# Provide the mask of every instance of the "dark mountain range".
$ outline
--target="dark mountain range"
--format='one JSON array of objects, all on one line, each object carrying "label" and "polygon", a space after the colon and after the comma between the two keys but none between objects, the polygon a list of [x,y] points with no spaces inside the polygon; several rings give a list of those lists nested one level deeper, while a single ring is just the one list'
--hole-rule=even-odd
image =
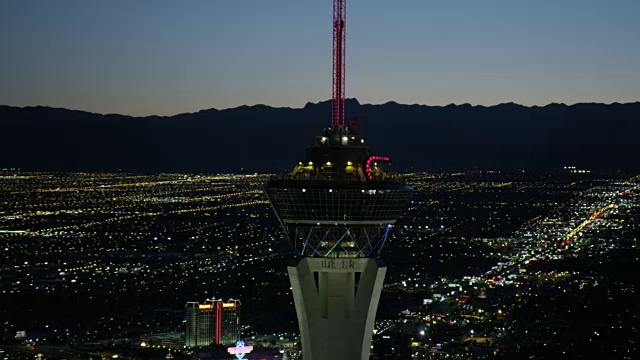
[{"label": "dark mountain range", "polygon": [[[221,110],[212,109],[166,117],[157,116],[135,117],[111,114],[105,115],[56,108],[0,106],[0,167],[18,167],[24,170],[63,171],[116,170],[142,172],[178,171],[183,172],[239,172],[241,168],[249,172],[282,171],[303,158],[305,149],[330,121],[330,101],[318,103],[308,103],[303,109],[277,108],[260,105]],[[556,104],[528,107],[510,103],[487,107],[466,104],[442,106],[403,105],[392,102],[380,105],[363,105],[350,98],[346,106],[348,118],[356,115],[362,119],[363,131],[371,146],[372,153],[390,156],[398,169],[457,169],[473,167],[553,167],[567,165],[599,169],[639,168],[640,102],[621,104]]]}]

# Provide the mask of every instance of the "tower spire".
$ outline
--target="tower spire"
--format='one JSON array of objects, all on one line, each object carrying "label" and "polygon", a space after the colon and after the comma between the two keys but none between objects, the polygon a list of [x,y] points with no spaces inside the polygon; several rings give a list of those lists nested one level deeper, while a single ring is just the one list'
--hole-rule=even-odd
[{"label": "tower spire", "polygon": [[332,107],[332,126],[340,125],[344,125],[345,109],[345,79],[346,35],[346,0],[333,0],[333,84]]}]

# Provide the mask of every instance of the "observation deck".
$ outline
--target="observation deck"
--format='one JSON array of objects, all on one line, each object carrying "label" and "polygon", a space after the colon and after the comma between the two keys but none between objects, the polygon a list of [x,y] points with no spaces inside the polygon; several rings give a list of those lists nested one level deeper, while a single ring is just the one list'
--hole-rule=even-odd
[{"label": "observation deck", "polygon": [[307,150],[306,158],[298,163],[290,174],[275,175],[266,186],[266,193],[280,222],[298,255],[308,257],[339,257],[343,258],[376,257],[383,246],[389,231],[401,215],[413,189],[402,182],[400,178],[390,172],[391,160],[387,157],[370,155],[368,145],[357,130],[357,123],[352,122],[352,126],[336,125],[324,130]]}]

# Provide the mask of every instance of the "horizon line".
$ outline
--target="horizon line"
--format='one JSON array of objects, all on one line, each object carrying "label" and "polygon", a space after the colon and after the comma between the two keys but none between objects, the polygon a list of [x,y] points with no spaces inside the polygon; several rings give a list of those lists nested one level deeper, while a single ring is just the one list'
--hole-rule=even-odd
[{"label": "horizon line", "polygon": [[[61,106],[39,105],[31,105],[21,106],[4,104],[0,104],[0,108],[5,107],[22,109],[41,108],[46,108],[56,110],[62,110],[86,113],[103,116],[119,116],[135,118],[156,117],[169,118],[182,115],[195,114],[208,111],[228,111],[242,108],[267,107],[275,109],[280,109],[303,110],[309,106],[316,106],[325,103],[331,103],[331,99],[314,102],[309,100],[303,107],[280,106],[276,106],[259,103],[250,105],[246,104],[225,108],[205,108],[191,112],[183,112],[170,115],[160,115],[156,114],[142,115],[131,115],[119,113],[102,113],[78,109],[73,109]],[[355,101],[361,106],[379,106],[393,104],[403,106],[437,107],[441,108],[455,106],[466,106],[487,108],[505,105],[515,105],[527,108],[541,108],[551,106],[562,106],[591,105],[618,105],[639,104],[640,100],[629,102],[618,102],[616,101],[608,103],[604,102],[577,102],[568,104],[561,102],[553,102],[542,105],[535,104],[533,105],[525,105],[511,101],[490,105],[477,104],[467,103],[451,103],[444,105],[421,104],[415,103],[411,104],[405,103],[400,103],[394,100],[390,100],[384,103],[360,103],[357,98],[353,97],[344,99],[347,101]]]}]

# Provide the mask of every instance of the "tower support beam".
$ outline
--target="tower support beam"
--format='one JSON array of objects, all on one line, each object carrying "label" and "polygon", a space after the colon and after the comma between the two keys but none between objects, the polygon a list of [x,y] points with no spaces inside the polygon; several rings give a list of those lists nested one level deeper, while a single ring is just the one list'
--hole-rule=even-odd
[{"label": "tower support beam", "polygon": [[376,313],[386,271],[386,267],[381,259],[369,258],[354,258],[350,259],[330,258],[314,258],[304,257],[296,259],[288,268],[300,330],[302,349],[304,360],[368,360]]}]

